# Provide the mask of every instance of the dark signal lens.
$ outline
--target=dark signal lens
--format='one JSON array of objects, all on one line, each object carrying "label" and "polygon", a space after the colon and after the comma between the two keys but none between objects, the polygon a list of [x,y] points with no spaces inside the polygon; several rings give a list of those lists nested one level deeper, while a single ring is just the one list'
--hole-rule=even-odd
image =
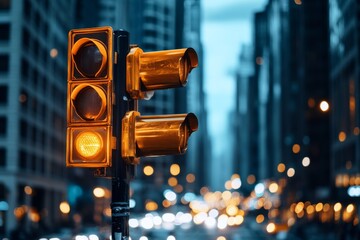
[{"label": "dark signal lens", "polygon": [[82,38],[75,42],[72,48],[72,56],[74,63],[75,67],[80,75],[84,77],[92,78],[99,77],[106,77],[107,73],[106,71],[108,64],[108,58],[106,46],[105,47],[104,43],[96,39],[86,38]]},{"label": "dark signal lens", "polygon": [[101,87],[84,84],[81,84],[74,89],[72,99],[72,103],[78,116],[85,120],[99,120],[103,116],[106,109],[106,95],[104,91]]},{"label": "dark signal lens", "polygon": [[101,69],[103,60],[103,57],[101,53],[96,45],[92,43],[90,43],[83,46],[79,49],[77,53],[74,57],[75,62],[78,69],[82,74],[88,77],[95,77],[96,73]]}]

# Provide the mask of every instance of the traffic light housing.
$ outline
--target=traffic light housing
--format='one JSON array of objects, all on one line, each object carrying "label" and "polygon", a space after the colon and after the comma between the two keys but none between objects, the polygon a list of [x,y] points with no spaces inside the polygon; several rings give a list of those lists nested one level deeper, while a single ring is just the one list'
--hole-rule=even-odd
[{"label": "traffic light housing", "polygon": [[[193,113],[149,116],[141,116],[139,112],[135,111],[128,111],[122,121],[122,156],[124,160],[131,164],[135,164],[139,163],[139,158],[146,156],[148,157],[179,154],[183,154],[187,148],[188,139],[192,133],[198,129],[198,122],[197,118]],[[152,96],[154,90],[182,87],[186,85],[188,75],[198,64],[198,59],[195,50],[191,48],[178,49],[144,53],[142,49],[138,47],[133,47],[127,56],[126,89],[129,95],[135,100],[148,99]]]},{"label": "traffic light housing", "polygon": [[188,139],[192,133],[198,129],[198,121],[196,117],[193,113],[185,114],[156,115],[152,116],[140,116],[140,113],[136,111],[131,111],[126,113],[122,123],[122,156],[128,163],[135,164],[139,163],[140,157],[146,156],[151,157],[168,155],[181,154],[186,153],[187,147]]},{"label": "traffic light housing", "polygon": [[113,31],[111,27],[101,27],[97,28],[87,28],[70,30],[68,38],[68,82],[67,86],[68,90],[67,99],[67,147],[66,166],[71,167],[93,167],[95,168],[111,166],[111,155],[114,142],[112,135],[113,81]]},{"label": "traffic light housing", "polygon": [[192,69],[198,67],[198,60],[197,55],[194,49],[188,48],[169,50],[150,52],[144,52],[140,47],[133,47],[130,51],[127,57],[127,61],[126,90],[133,99],[149,99],[149,93],[155,90],[173,88],[182,87],[187,84],[187,78]]}]

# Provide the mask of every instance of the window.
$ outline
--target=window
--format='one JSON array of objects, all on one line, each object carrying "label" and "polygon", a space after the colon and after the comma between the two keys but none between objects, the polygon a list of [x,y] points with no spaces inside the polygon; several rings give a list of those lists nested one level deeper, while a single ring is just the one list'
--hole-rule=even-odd
[{"label": "window", "polygon": [[10,27],[9,23],[1,23],[0,26],[0,30],[1,34],[0,37],[0,41],[5,40],[9,40],[10,38]]},{"label": "window", "polygon": [[9,0],[1,0],[0,3],[0,11],[3,10],[8,10],[10,9],[10,5],[11,1]]},{"label": "window", "polygon": [[8,91],[8,87],[6,86],[0,86],[0,105],[2,104],[6,104],[7,102]]},{"label": "window", "polygon": [[2,54],[1,56],[0,54],[0,73],[3,72],[8,72],[9,66],[9,55]]},{"label": "window", "polygon": [[28,125],[29,125],[25,120],[21,119],[20,124],[20,137],[23,142],[27,140],[28,134]]},{"label": "window", "polygon": [[4,148],[0,148],[0,167],[4,167],[6,163],[6,149]]},{"label": "window", "polygon": [[0,137],[6,135],[7,123],[7,118],[5,116],[1,116],[0,119]]},{"label": "window", "polygon": [[26,170],[27,168],[27,155],[25,151],[23,150],[22,149],[19,153],[19,168],[23,170]]},{"label": "window", "polygon": [[25,81],[27,81],[29,76],[29,65],[27,60],[23,58],[22,57],[21,64],[21,77],[22,75],[21,79]]}]

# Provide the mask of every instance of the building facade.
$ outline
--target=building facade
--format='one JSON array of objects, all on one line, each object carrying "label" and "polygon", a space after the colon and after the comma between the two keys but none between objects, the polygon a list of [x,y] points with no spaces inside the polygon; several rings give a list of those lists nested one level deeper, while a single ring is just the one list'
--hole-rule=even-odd
[{"label": "building facade", "polygon": [[[252,60],[254,67],[253,78],[247,76],[248,88],[247,94],[239,92],[237,98],[248,100],[248,114],[245,119],[249,124],[250,132],[245,131],[249,144],[242,155],[251,167],[247,167],[248,171],[243,173],[245,178],[253,174],[258,182],[273,180],[284,179],[288,186],[290,198],[294,197],[312,199],[320,199],[329,198],[331,194],[329,161],[330,145],[328,140],[330,136],[330,115],[328,109],[321,109],[322,104],[329,103],[328,20],[327,1],[315,1],[269,0],[263,11],[255,13],[254,24],[254,53]],[[243,80],[239,77],[238,84],[243,84]],[[303,162],[310,162],[309,166]],[[291,203],[295,199],[288,199]]]},{"label": "building facade", "polygon": [[359,58],[360,36],[358,32],[360,22],[358,18],[359,10],[359,1],[353,0],[341,1],[335,0],[329,2],[330,51],[331,63],[330,71],[331,107],[331,133],[330,137],[331,149],[331,176],[336,188],[336,197],[348,199],[352,197],[358,197],[359,193],[352,194],[350,189],[356,189],[360,184],[360,164],[359,109],[359,90],[360,78],[359,74],[360,66]]},{"label": "building facade", "polygon": [[29,231],[53,226],[62,221],[62,215],[59,209],[60,202],[65,201],[67,190],[66,174],[64,162],[65,156],[65,112],[67,61],[67,32],[72,24],[74,9],[74,1],[49,1],[13,0],[11,1],[1,1],[0,6],[0,140],[0,206],[0,236],[9,235],[11,230],[24,230]]}]

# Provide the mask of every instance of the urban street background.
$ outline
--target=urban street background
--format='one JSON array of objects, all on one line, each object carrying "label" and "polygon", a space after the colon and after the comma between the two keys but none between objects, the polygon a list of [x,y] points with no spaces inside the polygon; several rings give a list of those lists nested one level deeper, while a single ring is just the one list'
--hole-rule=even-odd
[{"label": "urban street background", "polygon": [[191,135],[186,154],[177,156],[144,157],[136,167],[136,173],[130,187],[130,236],[131,240],[162,239],[170,240],[183,239],[236,240],[253,239],[308,239],[345,240],[360,239],[359,213],[360,179],[360,37],[359,0],[129,0],[0,0],[0,240],[44,239],[109,239],[111,234],[111,179],[94,176],[93,169],[79,168],[66,168],[66,115],[68,32],[72,29],[101,26],[128,30],[131,44],[137,44],[146,52],[191,47],[197,51],[200,65],[190,73],[186,88],[156,91],[152,99],[139,101],[139,111],[144,115],[183,113],[194,112],[199,119],[199,130]]}]

